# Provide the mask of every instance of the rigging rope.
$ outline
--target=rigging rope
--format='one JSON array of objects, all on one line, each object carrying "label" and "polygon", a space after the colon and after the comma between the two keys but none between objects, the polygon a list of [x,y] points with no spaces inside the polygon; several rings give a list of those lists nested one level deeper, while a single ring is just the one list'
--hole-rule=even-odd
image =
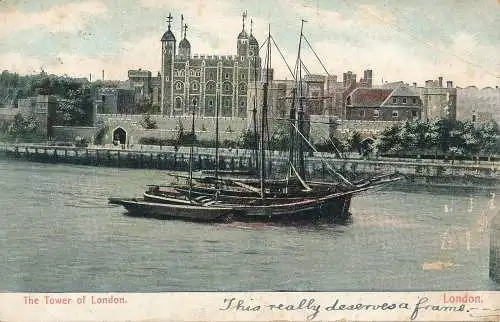
[{"label": "rigging rope", "polygon": [[[334,169],[333,168],[324,158],[320,157],[320,159],[326,166],[331,173],[337,176],[343,181],[347,184],[351,186],[354,186],[354,184],[352,183],[346,178],[341,174]],[[297,132],[308,145],[312,148],[314,152],[318,152],[317,150],[298,129],[292,122],[292,126],[296,129]]]}]

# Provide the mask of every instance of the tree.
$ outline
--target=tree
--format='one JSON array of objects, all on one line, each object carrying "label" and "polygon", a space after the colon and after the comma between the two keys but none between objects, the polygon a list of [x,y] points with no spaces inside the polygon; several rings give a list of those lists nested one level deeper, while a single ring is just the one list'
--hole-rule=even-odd
[{"label": "tree", "polygon": [[146,129],[156,129],[158,128],[157,123],[151,116],[150,114],[145,114],[144,113],[143,118],[141,121],[141,125]]},{"label": "tree", "polygon": [[361,153],[361,146],[362,138],[361,134],[357,131],[355,131],[350,137],[348,140],[349,150],[351,151],[355,150],[359,153]]}]

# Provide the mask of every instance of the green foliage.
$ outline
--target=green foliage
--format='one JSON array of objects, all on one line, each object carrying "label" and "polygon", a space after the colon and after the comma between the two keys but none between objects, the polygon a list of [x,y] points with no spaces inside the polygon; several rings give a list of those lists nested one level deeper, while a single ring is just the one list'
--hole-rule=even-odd
[{"label": "green foliage", "polygon": [[145,114],[144,113],[143,118],[141,121],[141,125],[146,129],[157,129],[158,127],[156,121],[152,119],[151,115],[149,114]]},{"label": "green foliage", "polygon": [[500,134],[499,127],[494,121],[476,126],[471,121],[457,121],[445,119],[441,119],[430,122],[418,121],[408,121],[403,124],[391,126],[383,131],[376,141],[376,148],[380,154],[391,154],[400,155],[420,153],[426,153],[439,154],[453,156],[469,156],[481,154],[490,154],[500,152],[497,145],[498,138]]},{"label": "green foliage", "polygon": [[350,137],[348,140],[348,149],[351,151],[356,151],[360,153],[361,153],[361,147],[362,137],[360,133],[356,131],[350,136]]},{"label": "green foliage", "polygon": [[245,149],[255,149],[259,144],[260,136],[256,133],[249,129],[248,129],[244,132],[243,132],[238,143],[238,147]]},{"label": "green foliage", "polygon": [[101,126],[97,132],[94,138],[94,143],[98,145],[102,145],[103,144],[106,133],[109,131],[109,125],[105,124]]},{"label": "green foliage", "polygon": [[14,118],[11,122],[3,121],[0,125],[0,129],[3,134],[4,132],[4,138],[7,140],[11,140],[16,139],[21,140],[25,142],[39,142],[45,140],[45,136],[44,132],[39,123],[36,119],[32,117],[28,119],[24,119],[21,114],[16,114]]}]

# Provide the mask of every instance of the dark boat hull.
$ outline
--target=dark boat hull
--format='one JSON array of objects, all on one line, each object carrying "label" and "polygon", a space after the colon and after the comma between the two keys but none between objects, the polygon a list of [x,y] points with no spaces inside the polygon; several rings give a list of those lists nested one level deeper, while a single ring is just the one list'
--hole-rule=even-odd
[{"label": "dark boat hull", "polygon": [[199,221],[222,221],[226,222],[235,220],[245,222],[272,222],[323,221],[339,221],[348,219],[350,215],[349,210],[352,196],[367,189],[359,189],[351,191],[333,194],[322,197],[311,198],[299,201],[293,200],[264,200],[256,198],[252,201],[244,203],[213,202],[205,204],[187,205],[176,202],[175,198],[166,199],[161,197],[145,200],[112,198],[109,202],[124,206],[130,213],[160,218],[180,218]]},{"label": "dark boat hull", "polygon": [[174,219],[172,218],[183,219],[193,221],[211,222],[220,221],[226,221],[231,219],[234,211],[231,207],[226,207],[220,206],[210,207],[191,205],[159,203],[151,202],[140,199],[128,198],[110,198],[109,203],[123,206],[131,215],[156,218],[161,219]]}]

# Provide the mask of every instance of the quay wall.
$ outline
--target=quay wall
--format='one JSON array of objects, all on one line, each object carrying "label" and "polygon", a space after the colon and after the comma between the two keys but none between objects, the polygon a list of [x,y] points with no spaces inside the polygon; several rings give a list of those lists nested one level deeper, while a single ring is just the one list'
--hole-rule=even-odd
[{"label": "quay wall", "polygon": [[[313,156],[306,158],[306,170],[310,178],[332,181],[336,179],[323,160],[327,161],[335,170],[353,180],[362,179],[370,176],[394,173],[399,173],[406,176],[408,183],[418,184],[467,185],[475,185],[491,187],[500,187],[500,162],[467,163],[455,164],[432,162],[425,160],[402,161],[351,159],[335,159],[331,154],[317,153]],[[145,147],[133,149],[124,149],[105,147],[91,147],[87,148],[46,146],[42,145],[11,145],[2,147],[0,152],[3,156],[11,159],[37,162],[74,164],[96,166],[152,169],[182,171],[189,171],[189,148],[183,147],[176,151],[173,147],[153,148]],[[231,170],[249,170],[255,168],[256,161],[252,151],[236,149],[219,149],[219,161],[220,169]],[[280,175],[286,173],[288,164],[287,153],[275,151],[268,151],[268,161],[266,167],[269,173]],[[206,148],[195,148],[194,163],[194,169],[201,170],[215,169],[214,149]]]}]

